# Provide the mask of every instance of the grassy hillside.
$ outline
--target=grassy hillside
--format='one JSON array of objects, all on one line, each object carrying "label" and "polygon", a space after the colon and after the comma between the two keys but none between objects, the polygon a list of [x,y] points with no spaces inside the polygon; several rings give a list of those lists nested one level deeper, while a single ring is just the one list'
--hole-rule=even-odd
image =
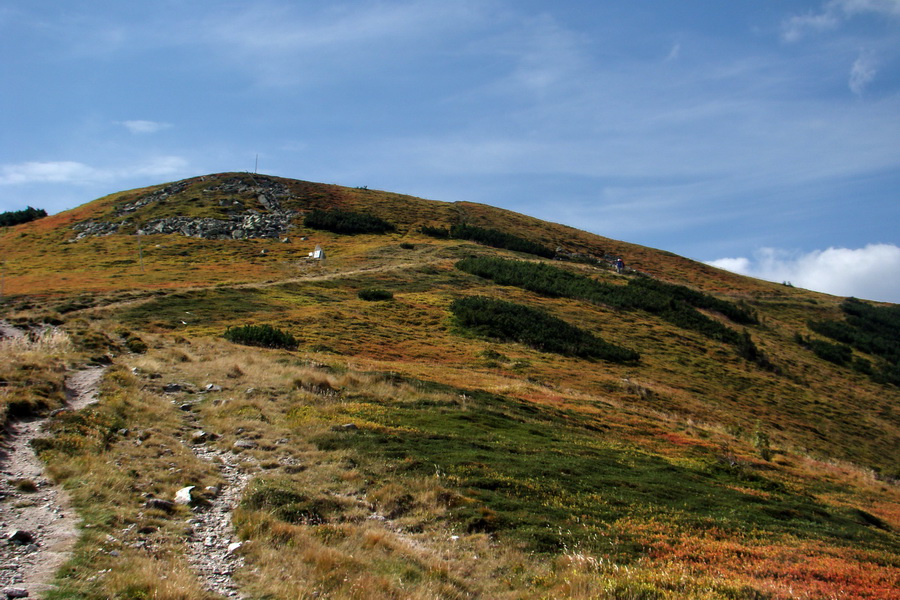
[{"label": "grassy hillside", "polygon": [[[188,566],[184,506],[171,514],[143,509],[147,492],[165,498],[187,484],[202,489],[221,481],[221,474],[191,451],[193,431],[203,429],[207,447],[237,453],[253,477],[233,518],[245,563],[234,575],[248,598],[893,598],[900,580],[900,420],[897,387],[878,376],[892,361],[890,350],[827,338],[820,323],[852,320],[842,299],[742,277],[672,255],[484,205],[432,201],[386,193],[232,172],[116,194],[67,212],[3,230],[0,249],[5,260],[3,319],[33,331],[30,339],[2,342],[0,402],[6,416],[60,407],[65,371],[90,361],[111,362],[98,406],[53,420],[53,438],[40,449],[53,477],[69,488],[86,524],[77,553],[60,575],[60,597],[207,597]],[[176,217],[225,221],[249,212],[289,214],[292,227],[280,236],[256,239],[202,239],[173,233],[135,235],[146,224]],[[435,233],[458,225],[495,231],[556,252],[555,260]],[[391,224],[384,233],[339,234],[306,217],[315,210],[370,217]],[[268,325],[293,339],[290,348],[265,348],[226,341],[225,331]],[[837,365],[820,344],[845,345],[852,359]],[[78,237],[77,223],[102,223],[113,233]],[[524,274],[502,278],[470,266],[477,256],[492,269]],[[893,316],[874,307],[875,321],[890,331]],[[608,262],[622,255],[631,270],[619,276]],[[452,309],[465,299],[476,315],[463,318]],[[605,356],[596,339],[628,353]],[[327,253],[324,262],[307,258],[318,244]],[[40,323],[57,326],[39,335]]]}]

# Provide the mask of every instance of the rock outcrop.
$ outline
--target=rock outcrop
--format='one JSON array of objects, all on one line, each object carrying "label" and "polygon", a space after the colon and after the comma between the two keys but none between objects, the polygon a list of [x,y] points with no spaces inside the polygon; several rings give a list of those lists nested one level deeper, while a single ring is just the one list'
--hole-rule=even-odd
[{"label": "rock outcrop", "polygon": [[190,237],[209,239],[245,239],[262,238],[281,239],[291,226],[294,212],[282,212],[265,214],[250,210],[246,214],[228,219],[173,217],[151,221],[137,232],[144,235],[161,234],[179,234]]},{"label": "rock outcrop", "polygon": [[[226,218],[196,217],[177,216],[154,219],[140,225],[137,233],[142,235],[173,234],[206,239],[283,239],[298,212],[282,209],[282,201],[292,197],[290,189],[285,185],[269,177],[248,174],[234,176],[202,189],[201,194],[227,195],[218,204],[229,209],[225,212],[232,213]],[[126,204],[115,207],[114,217],[125,219],[109,221],[90,220],[75,224],[73,228],[77,234],[73,241],[88,237],[103,236],[118,233],[134,224],[134,220],[127,218],[142,208],[167,199],[185,190],[197,180],[184,180],[166,186]],[[247,204],[256,206],[262,210],[246,208]]]}]

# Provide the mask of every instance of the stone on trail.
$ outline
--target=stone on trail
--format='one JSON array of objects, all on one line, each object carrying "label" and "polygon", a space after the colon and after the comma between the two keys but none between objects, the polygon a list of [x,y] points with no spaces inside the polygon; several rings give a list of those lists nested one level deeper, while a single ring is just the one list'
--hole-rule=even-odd
[{"label": "stone on trail", "polygon": [[4,595],[8,599],[26,598],[29,597],[29,593],[27,589],[23,588],[13,587],[8,587],[3,590]]},{"label": "stone on trail", "polygon": [[8,542],[12,544],[23,545],[29,544],[35,541],[35,534],[32,532],[24,530],[13,530],[7,537]]},{"label": "stone on trail", "polygon": [[176,504],[188,505],[192,502],[191,492],[196,486],[187,486],[182,488],[176,492],[175,499]]}]

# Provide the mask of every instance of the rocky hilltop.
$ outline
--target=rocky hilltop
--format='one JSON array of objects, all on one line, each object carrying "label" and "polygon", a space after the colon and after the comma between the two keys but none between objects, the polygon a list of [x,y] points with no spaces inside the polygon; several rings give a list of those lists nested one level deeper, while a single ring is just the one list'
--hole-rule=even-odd
[{"label": "rocky hilltop", "polygon": [[[212,180],[209,185],[200,189],[201,195],[214,195],[221,198],[217,202],[228,214],[227,218],[193,217],[168,217],[152,219],[139,225],[138,234],[174,234],[207,239],[227,239],[280,238],[286,235],[297,212],[283,209],[280,202],[291,198],[291,192],[286,186],[267,176],[247,174],[243,176],[238,175],[222,180]],[[74,224],[73,228],[77,233],[76,240],[89,236],[109,235],[136,226],[128,217],[154,204],[167,202],[172,197],[184,192],[195,181],[185,180],[163,187],[115,208],[111,220],[100,220],[90,219]]]}]

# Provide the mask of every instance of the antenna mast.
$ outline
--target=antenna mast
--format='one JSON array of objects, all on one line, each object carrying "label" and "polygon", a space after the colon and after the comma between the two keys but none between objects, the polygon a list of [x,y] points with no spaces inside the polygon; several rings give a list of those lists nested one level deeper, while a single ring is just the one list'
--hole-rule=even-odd
[{"label": "antenna mast", "polygon": [[256,154],[256,158],[255,165],[254,174],[257,174],[258,172],[258,153]]}]

